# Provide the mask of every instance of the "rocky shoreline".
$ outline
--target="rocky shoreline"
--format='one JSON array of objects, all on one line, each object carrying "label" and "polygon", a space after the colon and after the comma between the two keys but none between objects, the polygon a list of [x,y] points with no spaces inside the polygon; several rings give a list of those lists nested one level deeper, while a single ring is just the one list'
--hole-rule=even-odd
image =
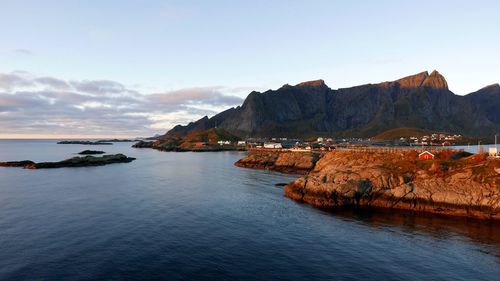
[{"label": "rocky shoreline", "polygon": [[62,161],[56,162],[41,162],[37,163],[29,160],[19,161],[4,162],[0,162],[0,167],[19,167],[27,169],[41,169],[52,168],[75,167],[100,166],[117,163],[128,163],[137,159],[135,158],[126,156],[122,154],[115,154],[113,155],[106,155],[99,157],[92,156],[76,157],[70,158]]},{"label": "rocky shoreline", "polygon": [[432,160],[419,160],[417,151],[382,152],[372,151],[335,151],[324,154],[318,161],[307,165],[294,165],[300,163],[311,163],[309,155],[295,152],[267,153],[251,153],[246,157],[236,162],[235,166],[266,169],[305,175],[285,186],[285,195],[292,199],[310,204],[323,209],[366,208],[386,208],[438,214],[496,220],[500,220],[500,159],[489,159],[484,155],[469,155],[462,152],[444,151]]},{"label": "rocky shoreline", "polygon": [[271,170],[285,173],[300,174],[306,174],[313,169],[316,163],[323,154],[310,152],[305,153],[293,152],[285,152],[260,151],[256,152],[250,152],[246,157],[239,160],[234,164],[239,167],[261,169]]}]

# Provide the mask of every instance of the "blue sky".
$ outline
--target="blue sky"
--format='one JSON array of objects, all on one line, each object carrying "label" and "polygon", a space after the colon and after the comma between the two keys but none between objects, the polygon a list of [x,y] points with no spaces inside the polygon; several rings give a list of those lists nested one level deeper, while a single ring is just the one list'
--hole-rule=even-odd
[{"label": "blue sky", "polygon": [[[19,112],[0,122],[0,136],[45,134],[70,135],[134,135],[165,131],[178,122],[183,123],[237,103],[251,91],[277,88],[286,83],[295,84],[303,81],[322,78],[332,89],[373,82],[392,80],[421,71],[437,69],[446,77],[451,90],[458,94],[465,94],[500,81],[500,28],[500,1],[253,1],[0,1],[0,72],[5,76],[0,83],[10,83],[19,78],[30,81],[47,77],[64,81],[71,86],[64,90],[90,96],[74,87],[80,82],[112,81],[124,87],[125,93],[174,95],[183,107],[176,108],[167,103],[165,113],[159,108],[147,112],[144,104],[135,114],[143,117],[129,122],[145,122],[142,126],[129,127],[124,117],[100,128],[97,121],[87,128],[61,126],[67,111],[63,111],[56,118],[47,113],[41,113],[48,123],[41,127],[17,120],[23,117]],[[53,85],[25,82],[15,87],[4,85],[3,92],[13,96],[27,90],[33,95],[36,90],[54,91]],[[88,108],[77,103],[70,106],[81,109],[103,107],[96,95]],[[14,107],[20,103],[3,101],[4,115],[8,106]],[[58,107],[58,99],[53,98],[51,106]],[[183,94],[192,98],[181,102]],[[193,89],[202,95],[192,95]],[[49,130],[51,124],[57,128]]]}]

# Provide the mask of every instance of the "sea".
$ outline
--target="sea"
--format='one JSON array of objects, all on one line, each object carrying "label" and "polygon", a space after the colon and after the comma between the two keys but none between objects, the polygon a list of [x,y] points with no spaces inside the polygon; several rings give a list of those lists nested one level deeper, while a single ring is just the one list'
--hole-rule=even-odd
[{"label": "sea", "polygon": [[103,150],[107,153],[121,153],[138,159],[130,163],[91,167],[32,170],[17,168],[0,168],[0,280],[500,280],[500,225],[496,222],[391,211],[346,211],[328,212],[286,198],[280,183],[288,183],[299,176],[259,170],[234,167],[234,162],[244,156],[244,152],[162,152],[150,149],[135,149],[130,142],[99,146],[67,145],[56,144],[57,140],[0,140],[0,161],[28,160],[39,161],[57,161],[68,158],[85,149]]}]

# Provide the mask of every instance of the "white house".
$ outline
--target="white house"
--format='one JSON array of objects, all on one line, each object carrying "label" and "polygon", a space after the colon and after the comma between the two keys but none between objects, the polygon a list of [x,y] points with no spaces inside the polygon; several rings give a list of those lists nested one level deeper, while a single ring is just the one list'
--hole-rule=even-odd
[{"label": "white house", "polygon": [[281,143],[271,142],[267,143],[264,143],[264,148],[277,149],[281,149],[282,147]]},{"label": "white house", "polygon": [[218,144],[222,146],[223,145],[229,145],[232,143],[229,141],[225,141],[221,140],[217,142],[219,143]]},{"label": "white house", "polygon": [[246,145],[246,141],[238,141],[237,144],[239,146],[245,146]]}]

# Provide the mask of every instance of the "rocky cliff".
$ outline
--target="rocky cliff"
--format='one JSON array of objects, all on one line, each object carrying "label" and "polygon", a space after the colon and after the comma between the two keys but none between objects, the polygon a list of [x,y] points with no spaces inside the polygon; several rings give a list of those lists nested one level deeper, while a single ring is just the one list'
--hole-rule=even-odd
[{"label": "rocky cliff", "polygon": [[236,166],[248,168],[266,169],[286,173],[305,174],[312,170],[321,156],[319,153],[308,153],[286,152],[274,152],[258,151],[249,153],[246,157],[241,159],[235,163]]},{"label": "rocky cliff", "polygon": [[306,202],[321,208],[334,208],[353,207],[357,208],[376,207],[399,209],[463,216],[492,219],[500,219],[500,159],[488,159],[483,155],[475,155],[459,159],[461,154],[450,154],[442,156],[442,159],[424,161],[418,160],[416,152],[385,153],[373,152],[368,153],[347,151],[341,152],[336,151],[327,154],[318,162],[313,170],[307,175],[286,186],[285,193],[290,198]]},{"label": "rocky cliff", "polygon": [[419,160],[417,151],[401,150],[394,152],[383,152],[378,150],[355,151],[337,151],[314,155],[308,153],[286,152],[254,152],[234,164],[241,167],[268,169],[290,173],[304,174],[304,176],[287,185],[285,189],[285,195],[290,198],[308,203],[321,208],[332,209],[355,208],[383,208],[396,209],[489,219],[500,219],[500,159],[489,159],[484,155],[471,155],[465,152],[441,151],[434,160]]},{"label": "rocky cliff", "polygon": [[465,97],[456,95],[449,90],[446,80],[439,72],[423,72],[393,81],[332,90],[321,80],[305,82],[294,86],[286,85],[276,90],[249,93],[242,106],[227,110],[211,118],[206,117],[185,126],[177,126],[168,132],[166,136],[182,136],[194,131],[200,131],[217,126],[239,137],[256,136],[268,137],[273,136],[303,137],[323,135],[336,136],[353,136],[370,137],[391,129],[404,127],[425,129],[431,131],[444,131],[474,136],[489,136],[500,129],[499,116],[493,105],[500,103],[500,95],[495,92],[495,87],[482,90]]}]

